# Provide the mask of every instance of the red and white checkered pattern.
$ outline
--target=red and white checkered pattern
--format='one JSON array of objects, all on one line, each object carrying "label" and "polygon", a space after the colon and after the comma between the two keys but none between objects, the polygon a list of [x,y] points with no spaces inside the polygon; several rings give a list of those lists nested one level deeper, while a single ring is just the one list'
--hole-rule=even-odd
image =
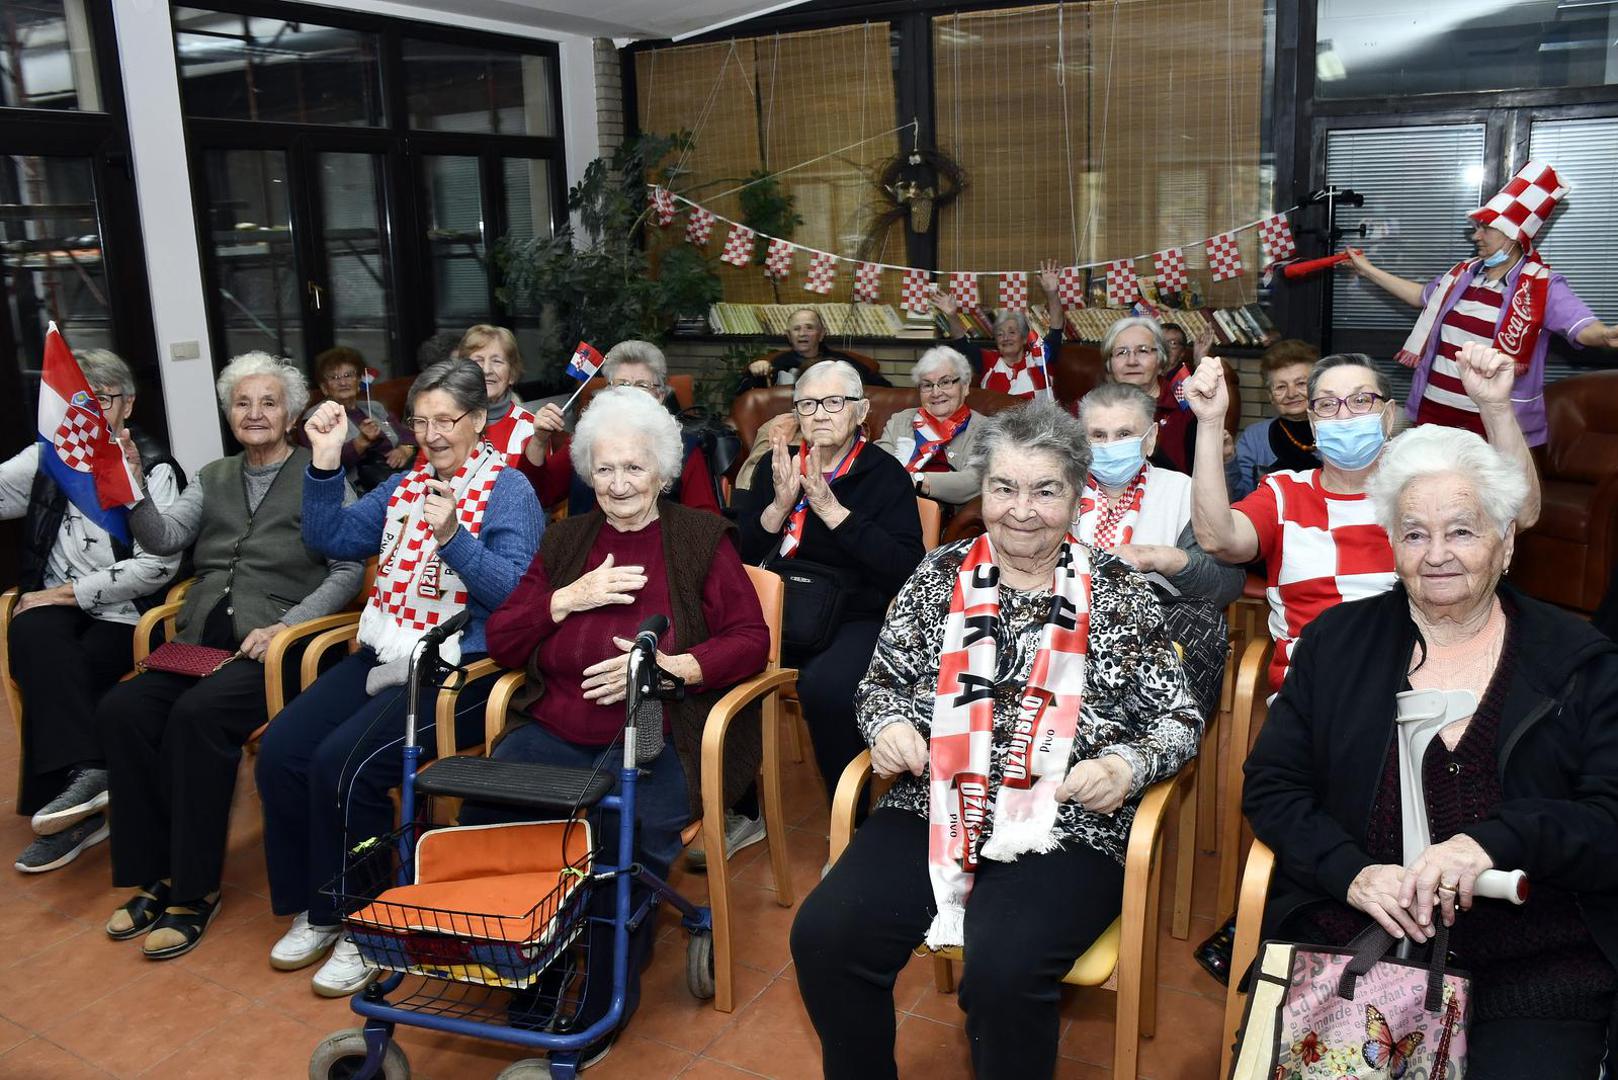
[{"label": "red and white checkered pattern", "polygon": [[63,420],[54,434],[53,444],[58,455],[64,464],[76,471],[89,474],[93,471],[92,461],[94,456],[93,441],[101,432],[101,423],[96,415],[77,405],[69,405]]},{"label": "red and white checkered pattern", "polygon": [[755,232],[743,225],[733,223],[719,260],[737,267],[745,267],[752,261],[755,241]]},{"label": "red and white checkered pattern", "polygon": [[929,296],[931,289],[931,282],[929,272],[923,269],[911,268],[905,271],[902,286],[902,307],[908,312],[926,315],[931,309],[931,302]]},{"label": "red and white checkered pattern", "polygon": [[1242,274],[1244,270],[1235,232],[1228,232],[1210,238],[1206,244],[1209,269],[1213,281],[1217,282],[1233,278]]},{"label": "red and white checkered pattern", "polygon": [[675,203],[672,193],[662,187],[658,186],[653,188],[652,205],[656,222],[660,226],[667,226],[671,223],[675,213]]},{"label": "red and white checkered pattern", "polygon": [[826,294],[831,292],[837,273],[837,257],[830,253],[817,251],[811,258],[804,285],[805,290],[820,294]]},{"label": "red and white checkered pattern", "polygon": [[1109,305],[1115,307],[1130,307],[1139,296],[1139,285],[1132,259],[1120,259],[1107,264],[1106,293]]},{"label": "red and white checkered pattern", "polygon": [[999,279],[998,302],[1000,308],[1020,311],[1028,308],[1028,282],[1026,273],[1002,274]]},{"label": "red and white checkered pattern", "polygon": [[1188,284],[1188,272],[1182,249],[1176,247],[1157,252],[1152,256],[1159,292],[1181,292]]},{"label": "red and white checkered pattern", "polygon": [[1084,281],[1082,269],[1075,266],[1062,268],[1058,274],[1058,295],[1064,306],[1072,308],[1081,308],[1085,306]]},{"label": "red and white checkered pattern", "polygon": [[1258,488],[1234,507],[1251,520],[1259,540],[1259,553],[1268,568],[1269,629],[1276,643],[1270,671],[1272,689],[1280,688],[1297,635],[1321,612],[1340,603],[1387,592],[1396,582],[1394,557],[1386,532],[1377,522],[1368,496],[1328,494],[1321,487],[1319,470],[1308,472],[1273,472],[1264,477]]},{"label": "red and white checkered pattern", "polygon": [[956,272],[949,276],[949,290],[960,310],[976,309],[980,307],[980,302],[977,278],[972,273]]},{"label": "red and white checkered pattern", "polygon": [[1569,190],[1550,165],[1532,160],[1525,164],[1501,190],[1483,206],[1469,215],[1482,225],[1494,228],[1526,247],[1532,247],[1535,236]]},{"label": "red and white checkered pattern", "polygon": [[767,250],[764,271],[766,277],[778,280],[788,277],[791,273],[795,246],[788,241],[778,238],[771,240]]},{"label": "red and white checkered pattern", "polygon": [[854,277],[853,303],[879,303],[881,298],[881,267],[876,263],[860,262],[857,266]]},{"label": "red and white checkered pattern", "polygon": [[1261,222],[1259,226],[1259,234],[1263,250],[1270,262],[1281,262],[1294,258],[1297,252],[1295,239],[1285,214],[1277,214]]},{"label": "red and white checkered pattern", "polygon": [[714,214],[701,206],[693,208],[690,214],[684,238],[690,243],[699,246],[705,246],[710,238],[715,221]]}]

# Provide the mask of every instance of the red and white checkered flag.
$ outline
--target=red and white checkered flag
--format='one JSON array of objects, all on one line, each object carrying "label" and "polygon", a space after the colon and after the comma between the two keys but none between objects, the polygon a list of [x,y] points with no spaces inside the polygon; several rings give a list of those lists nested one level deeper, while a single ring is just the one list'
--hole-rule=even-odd
[{"label": "red and white checkered flag", "polygon": [[1064,307],[1081,308],[1085,306],[1083,271],[1078,266],[1060,268],[1058,275],[1058,295]]},{"label": "red and white checkered flag", "polygon": [[1260,222],[1259,233],[1262,247],[1270,262],[1282,262],[1294,258],[1297,253],[1295,239],[1285,214],[1277,214]]},{"label": "red and white checkered flag", "polygon": [[1139,285],[1132,259],[1119,259],[1107,264],[1106,293],[1109,305],[1115,307],[1130,307],[1139,296]]},{"label": "red and white checkered flag", "polygon": [[720,257],[722,261],[737,267],[745,267],[750,263],[753,257],[755,234],[750,228],[739,224],[733,224]]},{"label": "red and white checkered flag", "polygon": [[699,246],[706,245],[711,235],[715,219],[714,215],[705,208],[699,206],[692,209],[689,217],[685,235],[687,242]]},{"label": "red and white checkered flag", "polygon": [[1233,278],[1242,274],[1244,269],[1239,251],[1236,234],[1232,231],[1211,238],[1207,241],[1206,248],[1212,280],[1216,282]]},{"label": "red and white checkered flag", "polygon": [[1176,247],[1157,252],[1152,256],[1158,289],[1162,292],[1179,292],[1184,290],[1188,281],[1188,273],[1182,249]]},{"label": "red and white checkered flag", "polygon": [[998,302],[1001,309],[1024,310],[1028,307],[1028,290],[1027,275],[1022,273],[1000,275],[998,294]]},{"label": "red and white checkered flag", "polygon": [[929,273],[925,269],[910,268],[905,271],[902,287],[902,307],[910,313],[925,314],[931,310],[931,302],[929,296],[931,285]]},{"label": "red and white checkered flag", "polygon": [[949,290],[961,310],[980,308],[980,303],[977,279],[975,275],[963,272],[955,272],[950,275]]},{"label": "red and white checkered flag", "polygon": [[654,186],[652,201],[655,220],[658,225],[666,227],[671,223],[675,213],[675,202],[671,192],[660,186]]},{"label": "red and white checkered flag", "polygon": [[859,262],[854,277],[853,303],[879,303],[881,291],[881,268],[877,263]]},{"label": "red and white checkered flag", "polygon": [[783,239],[771,239],[767,251],[764,272],[766,277],[778,280],[789,276],[792,268],[794,245]]},{"label": "red and white checkered flag", "polygon": [[837,274],[837,257],[831,253],[816,251],[811,259],[804,285],[805,290],[820,294],[830,293]]}]

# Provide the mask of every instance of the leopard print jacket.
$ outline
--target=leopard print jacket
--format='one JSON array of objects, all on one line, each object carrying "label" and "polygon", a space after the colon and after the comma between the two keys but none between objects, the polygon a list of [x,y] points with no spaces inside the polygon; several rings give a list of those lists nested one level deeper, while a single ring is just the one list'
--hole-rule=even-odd
[{"label": "leopard print jacket", "polygon": [[[1147,580],[1118,558],[1092,549],[1092,598],[1085,688],[1072,762],[1114,753],[1129,764],[1134,778],[1124,806],[1109,816],[1064,803],[1059,809],[1056,828],[1058,844],[1080,843],[1123,862],[1136,805],[1146,786],[1175,774],[1196,755],[1205,725]],[[929,736],[946,618],[959,568],[972,541],[963,539],[932,551],[899,593],[882,630],[870,666],[856,693],[857,719],[868,744],[890,723],[905,721]],[[1020,695],[1030,674],[1050,599],[1049,591],[1021,592],[1002,586],[990,786],[998,791]],[[924,816],[928,814],[929,775],[901,774],[880,803]]]}]

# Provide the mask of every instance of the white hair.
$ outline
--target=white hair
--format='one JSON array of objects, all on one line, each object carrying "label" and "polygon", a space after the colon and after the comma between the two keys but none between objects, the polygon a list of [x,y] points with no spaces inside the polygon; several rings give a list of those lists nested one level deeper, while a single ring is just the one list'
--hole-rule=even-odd
[{"label": "white hair", "polygon": [[970,385],[973,377],[973,371],[967,358],[957,350],[948,346],[936,346],[923,351],[912,369],[912,377],[918,384],[922,379],[924,374],[937,368],[947,367],[964,382]]},{"label": "white hair", "polygon": [[271,376],[279,379],[283,388],[283,403],[290,417],[299,417],[308,404],[309,394],[307,382],[302,372],[289,361],[262,351],[253,351],[234,357],[220,373],[215,384],[221,410],[228,413],[237,386],[242,379],[257,376]]},{"label": "white hair", "polygon": [[653,343],[637,339],[627,339],[614,346],[605,354],[601,375],[610,381],[619,367],[626,364],[644,366],[654,374],[660,384],[667,384],[667,363],[664,353]]},{"label": "white hair", "polygon": [[1418,479],[1452,473],[1466,481],[1483,510],[1502,535],[1518,517],[1527,499],[1529,484],[1521,469],[1475,433],[1463,429],[1426,425],[1402,433],[1388,443],[1375,473],[1367,483],[1367,492],[1372,501],[1378,521],[1392,537],[1398,537],[1399,503],[1405,488]]},{"label": "white hair", "polygon": [[839,360],[825,360],[812,365],[805,370],[794,385],[794,400],[806,396],[803,391],[807,383],[814,382],[819,383],[831,379],[842,383],[841,391],[844,396],[855,397],[864,397],[864,384],[858,372],[850,362]]},{"label": "white hair", "polygon": [[653,458],[649,464],[663,490],[668,491],[679,478],[683,463],[682,442],[678,423],[662,404],[643,391],[630,387],[610,387],[596,394],[576,425],[570,452],[571,461],[576,472],[587,478],[593,472],[593,450],[596,440],[603,435],[620,437],[638,434],[646,440]]}]

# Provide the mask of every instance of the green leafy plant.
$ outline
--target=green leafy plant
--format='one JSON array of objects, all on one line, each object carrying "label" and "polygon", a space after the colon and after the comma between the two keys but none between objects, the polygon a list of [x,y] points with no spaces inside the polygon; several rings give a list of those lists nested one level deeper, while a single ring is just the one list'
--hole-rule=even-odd
[{"label": "green leafy plant", "polygon": [[722,417],[728,415],[731,403],[736,394],[736,388],[748,364],[761,356],[759,344],[756,340],[731,343],[718,360],[705,363],[702,372],[696,377],[693,393],[695,403],[707,409],[710,415]]},{"label": "green leafy plant", "polygon": [[794,197],[783,189],[779,181],[760,168],[747,176],[748,186],[742,188],[738,195],[743,223],[759,235],[755,242],[754,263],[761,266],[765,261],[768,245],[767,237],[790,239],[804,219],[795,212]]}]

